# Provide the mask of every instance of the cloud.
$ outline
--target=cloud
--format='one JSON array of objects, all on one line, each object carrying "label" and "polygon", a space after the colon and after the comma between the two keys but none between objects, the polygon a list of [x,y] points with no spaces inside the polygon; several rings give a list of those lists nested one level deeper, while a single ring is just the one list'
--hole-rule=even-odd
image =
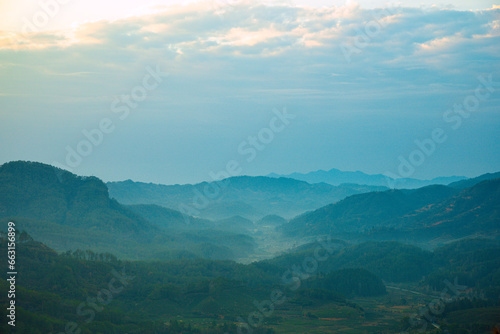
[{"label": "cloud", "polygon": [[[249,91],[297,89],[307,91],[335,89],[332,95],[336,96],[340,87],[345,93],[355,89],[377,95],[387,96],[387,91],[401,86],[402,81],[412,88],[411,95],[426,89],[425,82],[469,82],[474,75],[498,69],[500,20],[498,8],[480,11],[463,11],[399,7],[380,9],[364,9],[355,4],[319,8],[311,7],[299,7],[278,3],[273,5],[251,2],[239,2],[223,7],[224,16],[214,10],[214,2],[196,3],[159,8],[157,13],[111,21],[102,20],[83,24],[69,30],[27,34],[4,33],[0,39],[0,59],[19,68],[35,67],[39,80],[64,86],[54,90],[64,93],[69,89],[65,80],[54,80],[54,73],[70,78],[77,73],[79,81],[72,84],[87,92],[99,91],[106,94],[113,94],[131,73],[140,73],[146,64],[163,63],[180,83],[190,82],[202,92],[204,83],[211,81],[211,89]],[[348,62],[341,48],[355,50]],[[101,80],[104,76],[110,78],[110,82]],[[318,93],[311,93],[311,97],[318,98]],[[10,83],[19,79],[8,78]]]},{"label": "cloud", "polygon": [[[146,138],[151,128],[167,143],[175,143],[176,148],[161,147],[171,153],[199,151],[198,145],[216,150],[217,138],[224,136],[228,151],[217,159],[204,155],[205,160],[224,160],[234,146],[266,121],[266,111],[285,105],[298,114],[290,151],[283,144],[282,163],[292,161],[297,149],[304,154],[315,153],[313,140],[319,133],[325,137],[321,147],[326,150],[333,142],[341,153],[350,154],[340,143],[352,139],[359,123],[372,126],[372,133],[385,128],[387,123],[396,122],[400,129],[377,143],[405,141],[396,136],[411,132],[410,145],[418,134],[414,131],[415,115],[424,115],[418,128],[424,132],[440,121],[444,110],[476,88],[478,74],[500,73],[500,8],[477,11],[403,7],[366,9],[354,4],[325,7],[299,7],[277,2],[271,6],[253,1],[237,1],[230,6],[214,8],[214,2],[193,3],[183,6],[158,7],[154,13],[111,21],[105,20],[84,23],[62,31],[50,31],[22,35],[14,32],[0,32],[0,84],[3,124],[25,124],[26,115],[37,115],[35,125],[26,125],[26,134],[37,133],[36,125],[45,124],[67,136],[52,144],[53,159],[60,160],[66,146],[79,141],[82,128],[90,129],[103,117],[117,118],[110,110],[110,104],[117,97],[127,93],[143,79],[146,66],[158,66],[170,74],[158,89],[151,93],[127,124],[120,125],[109,145],[117,152],[127,147],[137,147],[136,142],[152,145]],[[498,109],[498,101],[493,98],[481,108],[485,115]],[[377,151],[375,141],[369,154],[393,157],[386,151]],[[317,153],[339,161],[347,161],[344,155]],[[347,60],[341,47],[357,50]],[[231,125],[238,128],[237,134],[229,133]],[[341,167],[330,161],[326,167]],[[483,122],[494,124],[493,116]],[[321,123],[321,132],[313,128]],[[488,143],[479,141],[486,148]]]}]

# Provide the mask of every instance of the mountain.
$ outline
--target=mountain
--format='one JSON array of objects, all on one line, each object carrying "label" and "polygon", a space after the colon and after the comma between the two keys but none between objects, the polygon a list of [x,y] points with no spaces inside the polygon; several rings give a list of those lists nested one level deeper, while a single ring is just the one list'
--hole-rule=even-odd
[{"label": "mountain", "polygon": [[299,236],[357,232],[364,232],[372,229],[396,218],[400,217],[424,206],[438,202],[455,194],[457,190],[445,186],[435,185],[413,190],[392,190],[362,194],[351,196],[341,201],[301,215],[291,220],[288,224],[282,225],[282,231],[288,235]]},{"label": "mountain", "polygon": [[408,238],[416,240],[430,240],[436,238],[443,240],[451,240],[478,235],[492,237],[500,237],[500,178],[481,182],[472,187],[460,190],[444,186],[431,186],[413,190],[394,190],[357,195],[349,197],[339,202],[302,215],[295,218],[280,227],[283,233],[292,236],[310,236],[330,234],[335,235],[350,233],[376,239],[381,238],[396,240],[403,238]]},{"label": "mountain", "polygon": [[404,188],[409,189],[413,189],[435,184],[446,185],[450,183],[466,179],[466,177],[458,176],[436,178],[429,180],[422,180],[410,178],[406,178],[394,179],[381,174],[370,175],[359,171],[354,172],[346,171],[341,171],[337,169],[332,169],[328,171],[320,170],[304,174],[302,173],[294,173],[286,175],[270,174],[267,176],[276,178],[285,177],[303,181],[314,184],[315,183],[327,183],[336,186],[347,183],[374,186],[382,186],[400,189]]},{"label": "mountain", "polygon": [[[441,247],[432,252],[395,242],[364,243],[345,247],[319,256],[327,256],[317,263],[317,270],[308,270],[303,259],[318,257],[317,243],[309,244],[309,253],[287,254],[275,259],[245,265],[230,261],[187,259],[167,261],[122,261],[110,254],[78,251],[59,253],[44,244],[34,240],[26,233],[19,233],[16,251],[16,268],[18,272],[15,283],[16,327],[9,326],[5,320],[0,325],[0,333],[121,333],[218,334],[243,332],[240,319],[251,314],[272,314],[274,301],[279,313],[279,321],[267,321],[251,330],[253,334],[292,333],[308,333],[310,328],[318,329],[317,333],[338,333],[337,327],[332,326],[331,322],[341,323],[345,333],[401,333],[401,328],[415,329],[408,319],[419,309],[430,310],[421,306],[436,301],[439,295],[446,305],[442,315],[433,319],[435,323],[456,333],[487,333],[498,321],[498,297],[500,293],[500,246],[490,240],[464,240]],[[8,294],[3,292],[0,296],[0,315],[5,318],[10,315]],[[0,233],[0,249],[7,249],[8,243],[7,235]],[[9,291],[9,280],[0,280],[0,291]],[[8,257],[0,257],[0,267],[8,268]],[[290,281],[284,281],[284,273],[290,273]],[[460,318],[454,316],[453,311],[459,311]]]},{"label": "mountain", "polygon": [[378,296],[386,294],[386,288],[383,282],[379,277],[365,269],[356,268],[356,269],[349,268],[331,272],[323,277],[314,279],[306,282],[306,287],[326,291],[333,291],[348,297],[357,296],[369,297],[370,296]]},{"label": "mountain", "polygon": [[[255,248],[255,243],[250,236],[226,231],[217,231],[213,222],[202,220],[160,207],[127,207],[110,198],[106,184],[96,177],[82,177],[52,166],[34,162],[17,161],[0,165],[0,222],[4,231],[7,221],[15,221],[17,231],[27,230],[33,237],[58,251],[81,249],[112,253],[123,258],[136,259],[158,259],[188,257],[202,257],[216,259],[234,259],[245,256]],[[178,227],[186,225],[186,220],[197,227],[196,232],[190,232]]]},{"label": "mountain", "polygon": [[33,162],[11,162],[0,166],[0,218],[10,218],[48,221],[63,226],[115,233],[132,237],[143,236],[147,233],[157,232],[157,228],[143,218],[122,206],[115,200],[109,198],[107,186],[96,177],[79,177],[66,171],[51,166]]},{"label": "mountain", "polygon": [[322,182],[337,186],[344,183],[348,183],[370,185],[387,186],[387,177],[381,174],[375,175],[369,175],[359,171],[353,172],[347,172],[336,169],[332,169],[328,171],[320,170],[307,173],[294,173],[286,175],[281,175],[273,173],[268,175],[270,177],[276,177],[274,178],[285,177],[300,180],[310,183],[322,183]]},{"label": "mountain", "polygon": [[277,178],[241,176],[230,178],[216,182],[205,182],[194,185],[165,185],[128,181],[118,182],[111,182],[107,184],[112,197],[125,204],[153,204],[180,211],[189,215],[216,220],[224,219],[238,215],[249,219],[256,220],[270,214],[279,215],[286,218],[338,201],[350,195],[375,191],[385,190],[385,187],[350,185],[333,186],[325,183],[313,184],[288,178]]},{"label": "mountain", "polygon": [[[96,177],[81,177],[48,165],[29,162],[12,162],[0,166],[0,249],[11,247],[5,229],[7,220],[16,222],[15,270],[20,273],[12,280],[0,280],[0,291],[11,291],[0,295],[0,316],[12,319],[11,296],[15,287],[16,327],[1,322],[0,333],[61,333],[70,328],[79,333],[130,333],[213,334],[236,333],[248,328],[255,334],[329,332],[362,333],[413,331],[436,302],[441,302],[440,313],[432,315],[432,325],[454,333],[487,333],[498,323],[500,286],[500,241],[492,238],[499,235],[500,178],[485,180],[464,189],[436,185],[417,189],[391,190],[352,195],[339,202],[299,216],[289,223],[281,216],[270,214],[255,222],[241,215],[213,221],[194,217],[154,204],[124,205],[109,197],[107,186]],[[269,200],[271,194],[281,201],[317,196],[314,185],[285,178],[270,185],[266,179],[243,178],[227,184],[231,197],[243,193],[238,200],[242,207],[261,209],[257,196],[266,196],[261,201]],[[458,239],[431,250],[394,241],[349,242],[330,238],[315,238],[318,233],[341,235],[346,231],[374,238],[388,226],[398,233],[426,238]],[[256,252],[253,236],[262,233],[268,245],[274,247],[281,242],[291,248],[274,258],[245,265],[231,260],[250,259]],[[303,236],[312,231],[307,244],[299,244],[295,238],[279,239],[274,227],[282,223],[296,235]],[[0,267],[9,268],[9,257],[1,256]],[[480,234],[488,238],[466,238]],[[336,187],[318,184],[327,190]]]},{"label": "mountain", "polygon": [[449,184],[449,186],[455,188],[459,189],[463,189],[471,187],[483,181],[490,180],[498,178],[500,178],[500,172],[495,172],[497,173],[490,173],[484,174],[475,178],[468,179],[455,182]]},{"label": "mountain", "polygon": [[270,226],[278,226],[286,223],[288,221],[287,220],[280,216],[276,215],[268,215],[256,222],[257,225]]},{"label": "mountain", "polygon": [[[426,281],[434,290],[441,291],[446,287],[446,281],[457,277],[461,283],[469,286],[482,285],[482,291],[491,298],[497,300],[500,293],[500,241],[482,238],[467,238],[447,243],[432,250],[425,250],[419,247],[394,241],[372,241],[353,244],[340,245],[336,240],[323,239],[323,245],[328,245],[330,255],[325,260],[318,263],[318,272],[325,274],[345,268],[364,268],[387,282],[397,283]],[[269,266],[276,266],[285,270],[318,253],[318,241],[296,248],[291,252],[260,263]],[[266,268],[262,264],[260,268]]]},{"label": "mountain", "polygon": [[452,197],[443,201],[427,207],[424,207],[410,215],[399,218],[399,224],[403,226],[405,230],[410,230],[418,234],[443,237],[449,239],[463,238],[472,235],[481,235],[490,237],[495,236],[500,236],[500,178],[484,181],[464,190]]},{"label": "mountain", "polygon": [[211,228],[215,226],[214,222],[208,220],[191,217],[187,217],[178,211],[166,208],[158,205],[139,204],[137,205],[124,206],[161,228],[169,230],[183,230],[193,229]]},{"label": "mountain", "polygon": [[[185,316],[215,318],[220,313],[234,319],[241,314],[252,312],[253,300],[261,300],[269,294],[264,283],[273,277],[255,268],[238,264],[232,261],[216,261],[196,259],[158,262],[144,261],[123,262],[110,254],[78,251],[59,253],[23,232],[19,237],[16,253],[16,267],[20,273],[16,278],[15,294],[17,311],[14,331],[3,320],[0,324],[0,333],[83,333],[128,333],[132,334],[163,333],[220,334],[228,332],[236,333],[236,326],[222,328],[223,324],[203,330],[184,328],[172,330],[172,322],[165,321],[166,317],[181,315]],[[0,289],[5,292],[0,296],[1,316],[7,318],[9,302],[7,295],[9,282],[4,279],[0,283]],[[7,249],[7,236],[0,232],[0,249]],[[0,263],[5,269],[8,264],[6,256]],[[263,330],[255,332],[263,334],[271,333]],[[246,281],[252,281],[252,287]]]},{"label": "mountain", "polygon": [[250,220],[238,215],[232,217],[220,220],[215,222],[216,227],[222,230],[227,230],[242,233],[248,232],[254,229],[254,223]]}]

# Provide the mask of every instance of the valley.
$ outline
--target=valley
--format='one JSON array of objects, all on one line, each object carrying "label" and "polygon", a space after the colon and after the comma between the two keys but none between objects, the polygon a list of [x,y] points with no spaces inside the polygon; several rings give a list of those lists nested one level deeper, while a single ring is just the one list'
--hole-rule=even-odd
[{"label": "valley", "polygon": [[492,0],[471,1],[293,0],[38,0],[0,1],[0,257],[0,334],[500,334],[500,4]]},{"label": "valley", "polygon": [[[77,324],[82,333],[317,333],[399,333],[472,331],[486,334],[498,322],[500,289],[500,224],[498,207],[500,182],[493,174],[446,185],[436,185],[415,189],[389,189],[350,184],[337,187],[282,178],[246,177],[227,180],[226,192],[194,217],[171,208],[187,198],[197,186],[165,186],[130,182],[106,184],[94,177],[80,177],[48,165],[20,161],[1,165],[0,173],[0,221],[15,221],[18,230],[19,298],[24,304],[18,311],[25,324],[18,327],[19,333],[43,333],[63,330],[65,322]],[[130,278],[109,304],[102,302],[87,312],[74,307],[98,294],[115,273]],[[94,314],[88,322],[81,314]],[[2,236],[2,250],[7,240]],[[4,258],[0,265],[7,267]],[[303,212],[291,218],[294,212]]]}]

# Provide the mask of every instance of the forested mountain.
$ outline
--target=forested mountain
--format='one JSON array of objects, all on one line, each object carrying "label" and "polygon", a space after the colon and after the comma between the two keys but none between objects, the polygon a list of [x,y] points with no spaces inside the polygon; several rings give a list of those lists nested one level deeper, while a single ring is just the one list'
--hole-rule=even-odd
[{"label": "forested mountain", "polygon": [[[438,238],[448,240],[473,235],[499,235],[499,179],[486,181],[461,191],[456,188],[436,185],[413,190],[404,189],[372,192],[350,196],[341,201],[301,215],[288,222],[276,215],[270,215],[255,223],[240,214],[214,221],[198,218],[154,204],[125,206],[110,198],[105,183],[94,177],[79,177],[66,171],[38,163],[12,162],[0,166],[0,185],[3,190],[0,194],[0,220],[14,219],[20,227],[57,250],[91,249],[99,251],[112,251],[121,257],[132,258],[156,258],[201,257],[216,259],[231,259],[245,257],[251,254],[257,246],[254,237],[264,239],[273,232],[275,225],[285,235],[297,237],[333,234],[364,239],[420,240]],[[218,205],[223,206],[227,198],[259,202],[274,208],[284,206],[290,200],[310,206],[313,198],[325,200],[342,189],[323,184],[313,185],[289,179],[241,177],[228,179],[226,188],[232,196],[224,194]],[[113,185],[132,191],[136,188],[145,188],[138,196],[148,196],[156,190],[156,199],[164,198],[165,191],[184,186],[166,186],[126,182]],[[146,249],[140,246],[145,243],[151,245]],[[351,187],[359,191],[368,189]],[[187,195],[185,190],[176,193]],[[192,190],[195,186],[185,186]]]},{"label": "forested mountain", "polygon": [[112,197],[125,204],[154,204],[184,212],[191,215],[218,220],[240,215],[248,219],[259,219],[271,213],[285,217],[291,217],[309,210],[315,209],[342,199],[350,195],[387,189],[383,187],[352,185],[333,186],[326,184],[312,184],[287,178],[277,178],[241,176],[226,179],[218,182],[202,183],[194,185],[162,185],[129,181],[117,182],[111,182],[107,184]]},{"label": "forested mountain", "polygon": [[451,239],[465,237],[471,235],[496,236],[500,236],[500,178],[484,181],[464,190],[452,197],[448,199],[428,207],[424,207],[410,215],[405,216],[399,219],[398,223],[404,226],[404,230],[413,230],[420,234],[446,237]]},{"label": "forested mountain", "polygon": [[[18,311],[23,320],[17,329],[17,333],[36,333],[60,332],[67,322],[72,322],[84,333],[204,333],[208,334],[237,333],[237,317],[253,312],[255,301],[269,299],[269,290],[281,282],[280,268],[263,270],[257,265],[243,265],[228,261],[191,260],[160,262],[123,262],[108,254],[99,254],[89,251],[77,251],[58,254],[43,244],[33,240],[28,234],[19,237],[18,270],[24,274],[17,280],[18,299],[24,301]],[[332,272],[329,276],[316,279],[309,284],[323,289],[322,296],[317,296],[305,289],[296,292],[288,290],[285,300],[288,304],[300,302],[307,297],[311,305],[328,303],[333,307],[339,307],[346,304],[345,297],[378,295],[385,293],[385,287],[379,278],[367,271],[360,270],[343,273]],[[205,318],[213,321],[188,326],[164,319],[174,319],[179,316],[190,318]],[[265,325],[254,329],[254,333],[275,333]],[[7,241],[5,235],[0,235],[0,248],[5,249]],[[1,294],[0,301],[3,307],[6,301],[6,294]],[[8,333],[8,327],[2,324],[2,333]],[[1,259],[0,265],[6,266],[6,259]],[[359,308],[353,303],[349,303],[351,309]],[[103,293],[112,295],[102,300]],[[88,296],[98,296],[97,300],[88,298]],[[114,288],[110,288],[108,282],[113,282]],[[214,319],[223,319],[218,325]],[[6,284],[4,279],[1,283],[2,289]],[[1,313],[5,317],[5,307]],[[291,305],[282,305],[287,309]],[[343,282],[338,285],[332,283]]]},{"label": "forested mountain", "polygon": [[[500,241],[489,239],[479,239],[475,238],[457,241],[441,246],[432,251],[424,250],[415,246],[392,241],[376,242],[366,242],[358,244],[343,246],[331,241],[321,243],[330,245],[330,255],[323,261],[319,261],[317,270],[321,277],[325,277],[330,273],[351,268],[362,268],[374,274],[385,282],[398,283],[418,282],[422,285],[438,291],[446,287],[446,282],[456,279],[468,289],[474,288],[476,293],[488,299],[495,299],[500,298]],[[289,268],[307,258],[313,257],[319,244],[315,242],[304,246],[296,251],[268,260],[262,261],[261,267],[265,268],[264,264],[284,268]]]},{"label": "forested mountain", "polygon": [[336,235],[348,233],[365,234],[373,238],[382,237],[386,239],[399,240],[403,239],[428,240],[436,238],[451,240],[475,235],[500,236],[500,216],[498,203],[500,203],[500,178],[482,182],[464,190],[443,186],[431,186],[413,190],[394,190],[357,195],[349,197],[342,201],[299,216],[280,227],[285,234],[294,236],[301,235],[322,235],[329,234]]},{"label": "forested mountain", "polygon": [[283,232],[289,235],[319,235],[349,232],[363,232],[368,231],[378,226],[385,226],[389,222],[424,206],[436,203],[455,194],[457,190],[444,186],[435,185],[413,190],[391,190],[380,192],[374,192],[351,196],[337,203],[331,204],[317,210],[303,214],[293,219],[287,224],[282,225]]},{"label": "forested mountain", "polygon": [[[128,208],[109,198],[107,186],[96,177],[80,177],[68,172],[45,164],[19,161],[3,164],[0,169],[0,221],[14,220],[18,229],[25,229],[36,238],[59,251],[86,249],[103,252],[112,252],[118,256],[131,259],[158,258],[200,257],[218,259],[232,259],[245,256],[254,249],[255,243],[252,237],[228,231],[217,231],[217,226],[213,223],[192,217],[165,208],[143,206]],[[179,226],[186,226],[186,221],[193,225],[197,226],[197,230],[190,233]]]},{"label": "forested mountain", "polygon": [[356,184],[376,186],[394,187],[400,189],[413,189],[435,184],[446,185],[450,183],[466,179],[467,178],[461,176],[443,177],[436,178],[429,180],[422,180],[410,178],[404,178],[394,179],[385,175],[379,174],[371,175],[359,171],[353,172],[347,171],[343,171],[336,169],[332,169],[328,171],[320,170],[307,173],[294,173],[286,175],[270,174],[267,176],[272,177],[285,177],[308,182],[309,183],[327,183],[336,186],[344,184]]},{"label": "forested mountain", "polygon": [[0,218],[14,217],[24,219],[45,221],[68,227],[81,228],[97,231],[113,232],[121,235],[140,236],[159,230],[155,226],[121,205],[114,200],[109,198],[107,186],[96,177],[79,177],[66,171],[51,166],[33,162],[11,162],[0,166]]},{"label": "forested mountain", "polygon": [[[417,281],[437,268],[433,261],[433,256],[432,252],[424,250],[416,246],[403,244],[398,242],[389,241],[379,242],[368,242],[352,245],[330,241],[328,244],[332,254],[326,260],[319,263],[318,271],[322,273],[329,273],[336,270],[351,268],[363,268],[375,274],[384,280],[390,282],[413,282]],[[282,255],[270,260],[263,261],[263,263],[269,263],[284,268],[289,267],[303,259],[313,255],[318,245],[316,242],[302,246],[297,251]]]},{"label": "forested mountain", "polygon": [[[418,298],[428,297],[429,303],[440,296],[455,297],[443,304],[444,310],[432,319],[444,329],[460,330],[471,329],[478,333],[486,333],[498,320],[494,315],[498,310],[498,297],[500,282],[500,244],[490,240],[465,240],[439,248],[432,252],[397,243],[369,243],[337,248],[327,253],[315,271],[302,264],[315,254],[318,242],[276,259],[245,265],[229,261],[216,261],[199,259],[149,262],[137,261],[133,262],[121,261],[112,255],[80,250],[59,254],[43,244],[34,240],[27,233],[19,233],[17,240],[17,270],[21,273],[16,282],[17,313],[18,319],[15,332],[20,334],[59,333],[70,325],[83,334],[97,333],[164,334],[207,334],[238,333],[243,330],[249,314],[262,315],[262,321],[251,329],[257,334],[281,333],[292,325],[304,328],[325,328],[325,320],[343,321],[342,327],[353,332],[382,330],[387,333],[396,333],[414,328],[410,318],[413,307],[421,306]],[[389,289],[389,284],[405,281],[420,292]],[[7,293],[0,296],[1,314],[6,317]],[[0,234],[0,249],[7,249],[7,240],[5,234]],[[10,333],[12,328],[2,322],[0,329],[2,333]],[[0,283],[2,290],[7,289],[9,283],[2,279]],[[0,266],[7,267],[7,257],[1,257]],[[450,284],[458,290],[454,292],[449,290]],[[461,319],[456,319],[456,312],[461,312]],[[325,332],[335,332],[335,328],[328,328]],[[482,311],[481,319],[473,317]],[[269,300],[279,301],[273,305]]]},{"label": "forested mountain", "polygon": [[215,222],[215,226],[220,229],[242,233],[247,233],[252,231],[255,227],[254,223],[250,220],[238,215],[232,217],[220,220]]},{"label": "forested mountain", "polygon": [[283,224],[287,222],[283,217],[276,215],[268,215],[256,222],[257,225],[261,225],[278,226]]},{"label": "forested mountain", "polygon": [[340,269],[342,270],[333,271],[323,276],[312,279],[305,283],[306,287],[314,289],[320,289],[340,293],[348,297],[357,296],[365,297],[382,295],[386,293],[386,288],[381,279],[372,273],[364,269]]},{"label": "forested mountain", "polygon": [[201,219],[184,215],[181,212],[157,205],[149,204],[139,204],[135,205],[130,205],[125,207],[158,226],[165,229],[196,229],[209,228],[214,226],[213,222],[205,219]]},{"label": "forested mountain", "polygon": [[426,277],[422,284],[427,284],[434,289],[443,289],[446,285],[445,280],[451,277],[456,278],[464,285],[468,287],[476,286],[483,298],[492,299],[500,298],[500,243],[498,240],[484,239],[465,239],[442,246],[434,250],[433,255],[433,261],[435,270]]},{"label": "forested mountain", "polygon": [[463,189],[471,187],[481,182],[495,179],[500,178],[500,172],[496,172],[498,173],[487,173],[474,178],[459,181],[455,182],[449,184],[449,186],[454,188]]},{"label": "forested mountain", "polygon": [[[414,310],[429,307],[451,284],[462,289],[446,300],[442,312],[426,320],[423,315],[417,315],[418,321],[427,321],[452,332],[471,331],[483,334],[493,328],[500,308],[500,244],[492,238],[499,236],[500,179],[486,180],[464,189],[436,185],[417,189],[389,190],[358,194],[295,218],[289,222],[281,216],[269,214],[254,222],[242,214],[216,220],[198,218],[155,204],[123,205],[109,197],[106,185],[96,177],[82,177],[44,164],[24,162],[13,162],[0,166],[0,221],[4,231],[7,221],[14,221],[17,229],[16,269],[20,274],[16,282],[17,313],[19,324],[15,332],[32,334],[64,331],[68,326],[83,333],[154,333],[215,334],[238,333],[257,316],[262,318],[251,330],[257,334],[300,332],[324,333],[365,331],[395,333],[414,328]],[[287,201],[311,201],[321,193],[330,195],[341,189],[324,184],[312,185],[296,180],[242,177],[231,179],[227,186],[233,196],[249,201],[242,209],[268,200],[268,208],[284,206]],[[412,239],[424,241],[440,237],[442,246],[431,249],[436,243],[422,242],[426,249],[394,241],[359,241],[365,239],[381,239],[380,234],[391,239]],[[282,245],[271,245],[266,261],[258,261],[258,240]],[[165,194],[163,186],[132,183],[132,188],[144,186],[149,191],[157,190],[156,199]],[[129,279],[122,289],[111,288],[108,282]],[[446,243],[450,240],[480,234],[490,239],[468,239]],[[7,255],[7,238],[3,232],[0,236],[0,247]],[[6,316],[6,294],[1,294],[2,316]],[[7,268],[7,256],[0,258],[0,266]],[[230,260],[234,259],[254,261],[245,265]],[[1,324],[0,331],[7,333],[12,328]],[[9,285],[4,279],[0,286],[4,291]],[[104,302],[104,290],[113,297]],[[269,254],[282,254],[269,260]],[[230,202],[218,201],[219,207]],[[330,237],[317,239],[320,234]]]},{"label": "forested mountain", "polygon": [[[43,244],[32,240],[30,236],[24,235],[18,239],[17,261],[20,274],[16,282],[17,316],[16,326],[12,332],[31,334],[64,332],[70,322],[76,332],[87,334],[103,333],[195,333],[220,334],[230,331],[236,334],[236,327],[232,321],[236,316],[251,309],[251,298],[264,296],[262,282],[252,284],[260,284],[258,290],[250,289],[254,276],[259,276],[258,271],[232,262],[218,262],[203,260],[164,262],[123,262],[108,254],[99,254],[89,251],[77,251],[58,254]],[[174,318],[179,314],[193,314],[211,319],[214,315],[223,314],[230,318],[225,324],[209,326],[202,331],[195,326],[179,323]],[[7,294],[1,293],[2,317],[6,317]],[[0,234],[0,249],[6,249],[6,237]],[[0,332],[9,333],[11,328],[2,321]],[[2,280],[0,284],[3,292],[7,287],[8,281]],[[231,298],[238,301],[238,309],[231,305]],[[265,327],[255,333],[271,333]],[[6,259],[0,260],[0,264],[5,268],[7,264]]]}]

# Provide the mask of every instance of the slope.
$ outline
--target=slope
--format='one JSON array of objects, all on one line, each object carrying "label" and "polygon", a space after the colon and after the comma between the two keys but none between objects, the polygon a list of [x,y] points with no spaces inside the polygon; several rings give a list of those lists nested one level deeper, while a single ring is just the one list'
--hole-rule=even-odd
[{"label": "slope", "polygon": [[[0,230],[5,230],[7,221],[14,221],[18,231],[26,230],[34,237],[58,251],[81,249],[102,252],[112,252],[121,258],[136,259],[185,258],[201,257],[217,259],[234,259],[247,256],[255,247],[253,239],[249,236],[229,232],[207,231],[186,232],[175,229],[166,230],[161,224],[173,226],[184,216],[180,212],[169,211],[168,215],[162,210],[163,220],[155,224],[110,198],[105,184],[96,177],[81,177],[49,165],[33,162],[18,161],[4,164],[0,168]],[[187,217],[190,221],[205,223],[192,217]],[[152,216],[159,213],[153,211]]]},{"label": "slope", "polygon": [[315,211],[306,213],[291,220],[288,224],[282,225],[282,229],[285,234],[292,236],[306,236],[353,232],[365,232],[426,205],[440,201],[455,194],[457,190],[444,186],[435,185],[413,190],[392,190],[381,192],[374,192],[351,196],[337,203],[326,206]]},{"label": "slope", "polygon": [[424,208],[401,218],[399,224],[406,230],[410,230],[422,235],[433,237],[438,236],[452,239],[465,237],[471,235],[500,236],[500,178],[482,182],[464,190],[452,197],[446,200]]},{"label": "slope", "polygon": [[316,184],[312,185],[305,182],[286,178],[254,177],[243,176],[230,178],[218,182],[202,183],[194,185],[174,185],[170,186],[129,181],[107,183],[111,196],[125,204],[155,204],[196,216],[218,220],[240,215],[248,219],[259,219],[271,213],[285,217],[292,217],[305,211],[315,209],[344,198],[350,195],[387,189],[383,187],[374,187],[354,185],[344,185],[336,187],[326,184]]},{"label": "slope", "polygon": [[286,175],[270,174],[267,176],[272,177],[285,177],[308,182],[311,183],[327,183],[336,186],[347,183],[375,186],[388,186],[400,189],[404,188],[413,189],[435,184],[445,185],[453,182],[462,180],[467,178],[461,176],[443,177],[436,178],[429,180],[424,180],[408,178],[393,179],[385,175],[379,174],[372,175],[357,171],[353,172],[349,171],[343,171],[336,169],[332,169],[328,171],[320,170],[307,173],[294,173]]}]

